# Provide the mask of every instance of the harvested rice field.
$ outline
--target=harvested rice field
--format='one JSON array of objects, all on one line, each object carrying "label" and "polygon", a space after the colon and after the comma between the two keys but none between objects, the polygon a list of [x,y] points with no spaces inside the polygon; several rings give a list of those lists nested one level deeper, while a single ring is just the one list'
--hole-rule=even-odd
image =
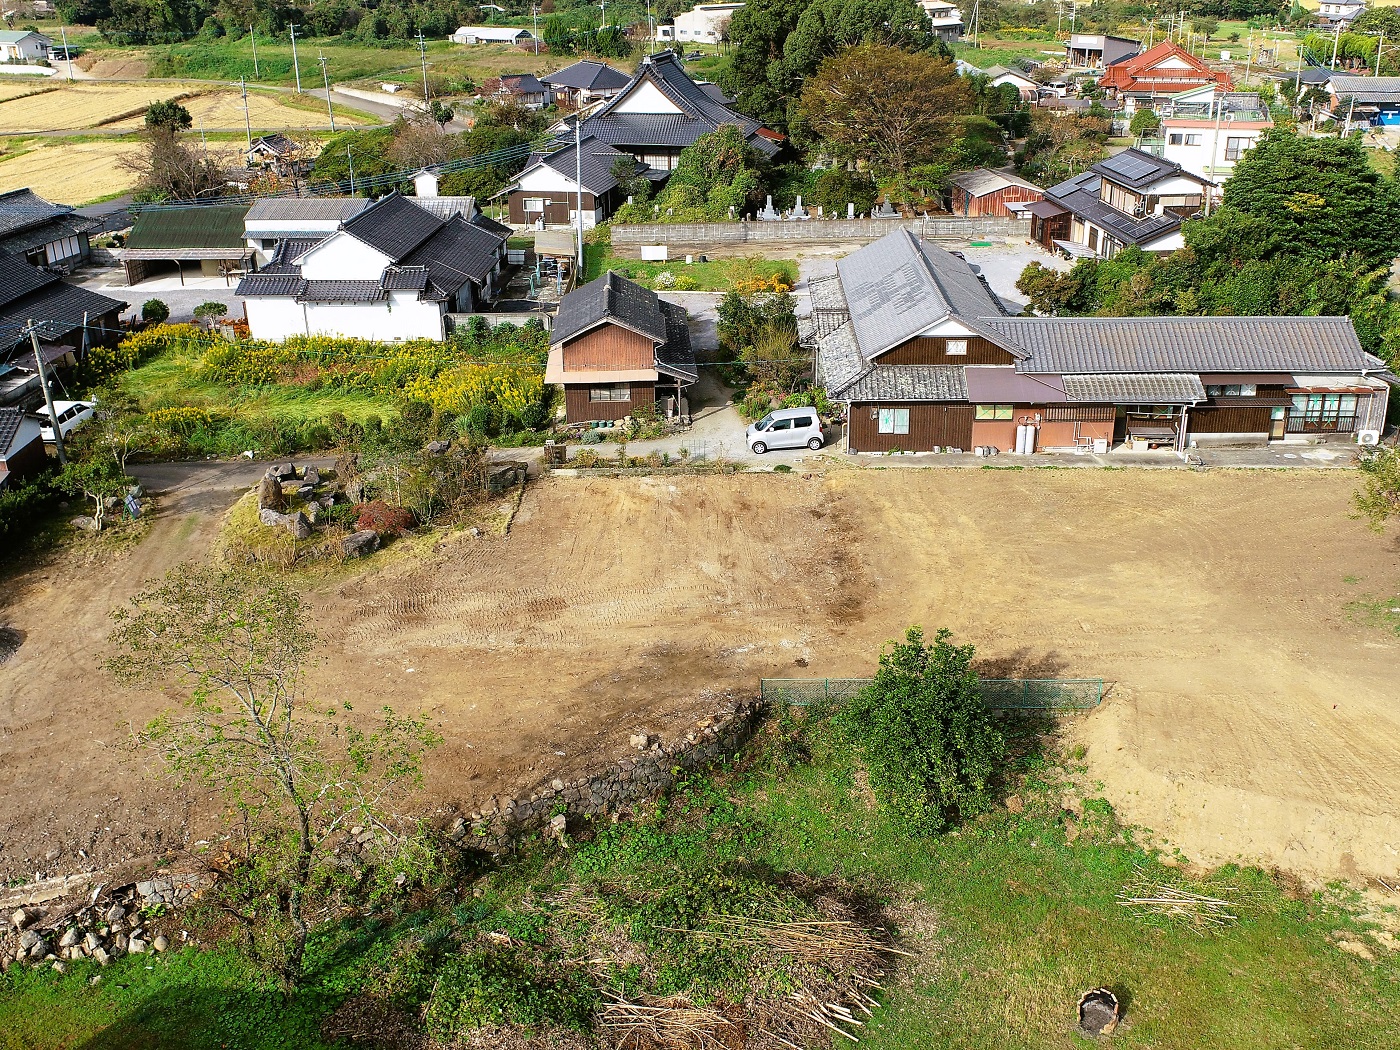
[{"label": "harvested rice field", "polygon": [[125,191],[135,183],[135,176],[120,165],[119,160],[136,152],[141,148],[139,143],[127,141],[101,142],[68,142],[61,139],[25,144],[12,153],[0,155],[0,192],[29,187],[47,200],[74,205],[81,205]]},{"label": "harvested rice field", "polygon": [[154,101],[181,97],[191,93],[191,86],[179,84],[104,84],[76,83],[37,94],[0,101],[0,132],[30,132],[89,129],[136,114]]},{"label": "harvested rice field", "polygon": [[31,79],[22,79],[13,81],[0,82],[0,102],[28,95],[54,90],[54,85],[49,81],[38,81]]},{"label": "harvested rice field", "polygon": [[[250,91],[248,97],[248,118],[254,130],[326,130],[329,126],[324,105],[291,105],[286,96]],[[243,130],[245,126],[243,99],[238,91],[218,91],[201,94],[181,101],[189,111],[196,127],[211,130]],[[135,115],[105,126],[113,128],[137,130],[143,126],[145,115]],[[364,123],[366,119],[337,110],[336,125],[354,126]]]}]

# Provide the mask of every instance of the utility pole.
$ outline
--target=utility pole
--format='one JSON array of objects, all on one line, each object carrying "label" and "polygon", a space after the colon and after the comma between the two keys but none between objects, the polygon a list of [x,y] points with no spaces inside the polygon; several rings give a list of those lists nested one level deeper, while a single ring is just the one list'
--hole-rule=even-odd
[{"label": "utility pole", "polygon": [[336,130],[328,78],[327,65],[327,61],[323,52],[319,52],[319,61],[323,74],[323,82],[325,89],[330,130],[334,133]]},{"label": "utility pole", "polygon": [[534,45],[534,54],[538,58],[539,50],[539,38],[538,15],[539,11],[538,4],[532,4],[533,31]]},{"label": "utility pole", "polygon": [[[1221,125],[1225,101],[1223,96],[1215,103],[1214,92],[1212,98],[1216,108],[1214,128],[1211,151],[1210,167],[1211,181],[1216,183],[1219,153],[1219,141]],[[1212,191],[1208,190],[1205,214],[1209,216],[1211,209],[1211,201],[1214,195]]]},{"label": "utility pole", "polygon": [[584,255],[583,212],[582,206],[583,194],[581,167],[581,129],[582,119],[576,115],[575,121],[576,183],[577,196],[576,219],[578,246],[577,272],[575,278],[576,287],[582,280],[585,263]]},{"label": "utility pole", "polygon": [[600,32],[606,29],[606,0],[602,0],[599,4],[601,12],[602,23],[600,27]]},{"label": "utility pole", "polygon": [[66,34],[66,25],[60,27],[67,68],[67,78],[69,82],[73,82],[74,78],[72,72],[73,57],[68,45]]},{"label": "utility pole", "polygon": [[246,78],[240,77],[240,83],[244,110],[245,112],[245,130],[247,138],[247,148],[251,150],[252,142],[250,117],[246,84]]},{"label": "utility pole", "polygon": [[60,465],[66,465],[67,461],[60,424],[58,420],[49,384],[44,360],[41,352],[37,334],[37,329],[32,318],[28,322],[28,332],[31,338],[35,359],[54,436],[57,455]]},{"label": "utility pole", "polygon": [[1376,67],[1374,75],[1381,76],[1381,66],[1384,38],[1384,31],[1380,30],[1376,59]]},{"label": "utility pole", "polygon": [[260,72],[256,47],[256,43],[255,30],[254,26],[250,24],[249,29],[250,39],[252,44],[253,58],[255,66],[255,79],[260,80]]},{"label": "utility pole", "polygon": [[424,106],[425,112],[431,114],[430,100],[426,60],[426,47],[424,37],[421,29],[417,35],[420,52],[422,68]]},{"label": "utility pole", "polygon": [[289,28],[291,36],[291,41],[293,54],[296,85],[296,91],[299,95],[302,91],[299,70],[299,64],[297,56],[295,31],[297,24],[290,24]]},{"label": "utility pole", "polygon": [[1334,36],[1334,46],[1331,61],[1331,69],[1335,70],[1337,61],[1340,32],[1342,24],[1340,18],[1336,25],[1336,30]]},{"label": "utility pole", "polygon": [[355,180],[351,147],[347,145],[346,150],[349,167],[350,185],[350,196],[355,196],[354,181]]}]

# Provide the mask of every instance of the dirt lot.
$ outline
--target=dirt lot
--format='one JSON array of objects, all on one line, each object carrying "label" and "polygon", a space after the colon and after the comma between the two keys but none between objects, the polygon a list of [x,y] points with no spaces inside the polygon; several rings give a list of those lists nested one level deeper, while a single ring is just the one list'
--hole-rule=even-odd
[{"label": "dirt lot", "polygon": [[[430,767],[430,795],[469,804],[617,754],[632,730],[672,731],[728,690],[753,690],[758,677],[868,674],[877,646],[913,622],[949,626],[979,648],[989,674],[1104,677],[1111,688],[1102,709],[1071,724],[1106,795],[1123,815],[1204,862],[1244,857],[1315,876],[1400,870],[1400,716],[1393,682],[1400,637],[1352,621],[1349,602],[1400,593],[1400,555],[1347,517],[1348,473],[1078,471],[835,470],[830,475],[548,481],[532,487],[507,538],[445,540],[425,561],[402,561],[315,591],[319,630],[325,642],[313,692],[434,714],[448,741]],[[181,804],[119,761],[117,718],[146,719],[161,701],[115,692],[98,671],[107,609],[151,575],[208,547],[215,508],[232,500],[233,472],[177,495],[137,551],[100,569],[28,571],[8,586],[0,620],[27,632],[27,643],[0,671],[0,877],[82,864],[79,847],[97,862],[152,848],[156,828],[180,832]]]}]

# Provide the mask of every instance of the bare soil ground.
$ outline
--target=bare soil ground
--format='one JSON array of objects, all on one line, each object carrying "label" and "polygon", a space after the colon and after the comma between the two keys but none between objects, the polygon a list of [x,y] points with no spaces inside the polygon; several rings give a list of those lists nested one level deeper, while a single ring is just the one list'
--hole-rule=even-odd
[{"label": "bare soil ground", "polygon": [[[1349,602],[1400,593],[1400,552],[1348,518],[1349,472],[856,470],[833,467],[829,474],[550,480],[531,486],[508,537],[446,537],[421,559],[400,559],[313,589],[323,649],[313,694],[430,713],[441,722],[447,744],[432,758],[427,794],[435,805],[473,805],[495,792],[515,792],[621,753],[631,731],[676,732],[730,691],[752,692],[759,677],[868,675],[879,646],[911,623],[951,627],[994,675],[1104,677],[1110,686],[1103,708],[1068,725],[1087,749],[1091,775],[1120,812],[1200,862],[1244,858],[1319,878],[1400,870],[1400,715],[1394,670],[1400,637],[1351,620]],[[207,551],[220,510],[234,498],[236,467],[170,497],[149,538],[123,560],[70,570],[59,563],[19,574],[2,589],[0,623],[25,632],[26,642],[0,670],[0,877],[68,867],[116,861],[184,835],[185,802],[119,760],[117,720],[144,721],[167,701],[116,691],[100,670],[108,609],[171,563]]]}]

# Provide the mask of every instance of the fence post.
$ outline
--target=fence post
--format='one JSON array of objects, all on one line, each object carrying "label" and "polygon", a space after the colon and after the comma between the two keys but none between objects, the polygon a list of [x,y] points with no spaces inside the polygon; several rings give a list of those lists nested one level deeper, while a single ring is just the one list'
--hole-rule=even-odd
[{"label": "fence post", "polygon": [[830,689],[830,679],[828,678],[823,680],[824,682],[824,703],[829,704],[831,698]]}]

